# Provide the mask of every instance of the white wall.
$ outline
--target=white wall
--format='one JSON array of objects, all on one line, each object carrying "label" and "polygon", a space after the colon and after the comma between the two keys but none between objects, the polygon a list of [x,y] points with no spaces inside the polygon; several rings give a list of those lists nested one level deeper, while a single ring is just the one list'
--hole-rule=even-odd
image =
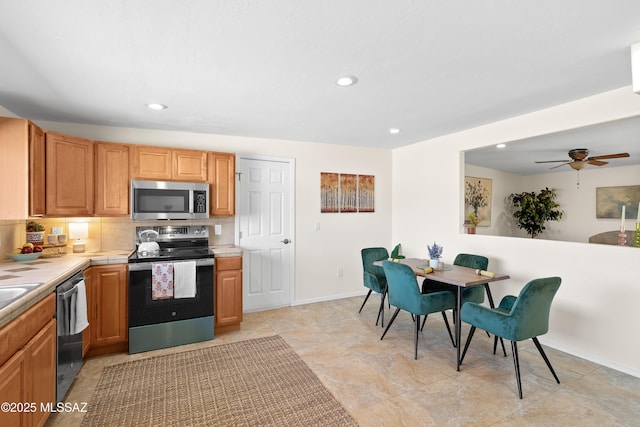
[{"label": "white wall", "polygon": [[[96,126],[49,122],[37,122],[43,129],[61,132],[94,140],[139,144],[144,144],[281,157],[296,159],[295,185],[295,236],[294,241],[296,265],[294,294],[295,304],[339,298],[363,293],[360,248],[368,246],[391,247],[391,205],[391,150],[349,147],[335,145],[216,135]],[[320,214],[320,172],[334,172],[375,175],[375,213]],[[338,267],[343,269],[343,278],[337,278]],[[315,222],[320,222],[320,231],[314,231]]]},{"label": "white wall", "polygon": [[516,294],[527,281],[540,277],[559,275],[563,281],[552,307],[549,333],[540,339],[547,345],[596,362],[640,377],[640,342],[637,338],[637,326],[640,322],[638,272],[640,253],[635,248],[522,238],[461,234],[463,200],[461,196],[464,172],[461,151],[506,141],[515,140],[640,114],[640,96],[633,94],[630,86],[567,104],[394,150],[393,155],[392,237],[394,242],[402,242],[405,254],[425,258],[427,245],[435,240],[444,246],[444,261],[450,263],[458,252],[485,254],[490,260],[489,269],[512,275],[510,281],[493,283],[492,290],[496,299],[507,293]]}]

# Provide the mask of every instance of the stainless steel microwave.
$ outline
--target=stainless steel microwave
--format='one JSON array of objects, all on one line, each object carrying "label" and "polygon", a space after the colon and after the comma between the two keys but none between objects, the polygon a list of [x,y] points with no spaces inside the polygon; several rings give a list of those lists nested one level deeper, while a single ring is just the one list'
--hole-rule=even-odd
[{"label": "stainless steel microwave", "polygon": [[200,219],[209,218],[209,185],[201,183],[150,181],[132,180],[130,194],[131,202],[131,217],[135,220],[168,219]]}]

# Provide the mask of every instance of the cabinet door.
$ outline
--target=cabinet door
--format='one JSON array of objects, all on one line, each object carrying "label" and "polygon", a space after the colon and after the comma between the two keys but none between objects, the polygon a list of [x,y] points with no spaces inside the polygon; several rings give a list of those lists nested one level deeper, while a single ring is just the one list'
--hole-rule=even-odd
[{"label": "cabinet door", "polygon": [[62,134],[46,132],[46,215],[79,216],[93,214],[93,164],[94,158],[92,141]]},{"label": "cabinet door", "polygon": [[92,296],[95,304],[94,315],[94,324],[92,328],[92,346],[98,346],[119,343],[126,343],[128,339],[127,308],[127,265],[109,265],[105,266],[92,267]]},{"label": "cabinet door", "polygon": [[167,148],[137,145],[130,145],[131,167],[131,171],[130,175],[131,179],[154,180],[170,180],[172,173],[172,156],[171,149]]},{"label": "cabinet door", "polygon": [[215,303],[215,326],[221,326],[235,324],[239,324],[242,320],[242,257],[225,257],[216,259]]},{"label": "cabinet door", "polygon": [[200,151],[174,149],[172,152],[172,160],[173,164],[172,177],[173,180],[177,180],[191,182],[207,182],[207,153]]},{"label": "cabinet door", "polygon": [[45,139],[43,130],[34,124],[29,122],[29,212],[31,216],[42,216],[46,214],[45,197]]},{"label": "cabinet door", "polygon": [[28,156],[29,152],[28,145],[28,124],[27,120],[15,118],[0,117],[0,219],[23,219],[29,215],[29,200],[28,175],[29,161]]},{"label": "cabinet door", "polygon": [[216,302],[215,325],[223,325],[240,323],[242,319],[242,271],[223,271],[217,273],[216,287],[216,293],[217,297]]},{"label": "cabinet door", "polygon": [[49,416],[49,412],[40,412],[41,403],[56,402],[56,344],[57,340],[56,329],[56,321],[52,318],[48,323],[27,345],[24,351],[25,356],[26,390],[26,401],[32,403],[36,403],[36,411],[25,415],[32,420],[26,425],[37,426],[43,426]]},{"label": "cabinet door", "polygon": [[210,216],[231,216],[235,215],[235,155],[228,153],[209,153],[209,181],[211,185],[210,198]]},{"label": "cabinet door", "polygon": [[129,212],[129,145],[99,142],[95,146],[96,162],[95,160],[96,178],[95,203],[95,215],[108,216],[127,215]]},{"label": "cabinet door", "polygon": [[[0,402],[27,402],[25,383],[25,362],[24,351],[20,350],[13,355],[7,362],[0,366]],[[18,412],[0,411],[0,425],[5,426],[23,426],[24,413]]]}]

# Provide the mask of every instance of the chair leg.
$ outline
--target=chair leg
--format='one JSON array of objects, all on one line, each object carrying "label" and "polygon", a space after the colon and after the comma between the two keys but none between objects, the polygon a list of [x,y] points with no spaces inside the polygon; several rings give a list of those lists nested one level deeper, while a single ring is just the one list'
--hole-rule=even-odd
[{"label": "chair leg", "polygon": [[497,343],[499,339],[503,350],[504,357],[506,357],[507,356],[506,351],[504,344],[503,338],[494,335],[494,340],[493,353],[495,356],[497,348]]},{"label": "chair leg", "polygon": [[476,327],[472,325],[470,330],[469,333],[468,337],[466,341],[465,346],[460,359],[460,364],[462,364],[464,358],[468,348],[476,329]]},{"label": "chair leg", "polygon": [[424,315],[424,316],[421,327],[420,326],[420,331],[423,331],[424,326],[426,322],[428,315]]},{"label": "chair leg", "polygon": [[392,324],[397,316],[400,310],[400,308],[397,308],[390,320],[380,339],[382,340],[386,334]]},{"label": "chair leg", "polygon": [[372,292],[372,289],[369,289],[369,291],[366,296],[365,299],[362,304],[360,308],[359,313],[361,312],[368,299]]},{"label": "chair leg", "polygon": [[523,397],[522,393],[521,380],[519,362],[517,347],[517,342],[515,341],[511,341],[512,350],[515,370],[517,382],[519,397],[521,400]]},{"label": "chair leg", "polygon": [[385,290],[381,295],[381,301],[379,309],[378,316],[376,322],[376,326],[378,325],[378,321],[379,321],[381,317],[381,327],[384,327],[384,304],[387,293],[387,292],[386,288]]},{"label": "chair leg", "polygon": [[543,358],[558,384],[560,384],[559,378],[558,378],[545,353],[537,338],[538,337],[533,337],[532,339],[538,350]]},{"label": "chair leg", "polygon": [[414,342],[414,360],[417,360],[418,344],[419,335],[420,327],[420,315],[416,315],[415,325]]}]

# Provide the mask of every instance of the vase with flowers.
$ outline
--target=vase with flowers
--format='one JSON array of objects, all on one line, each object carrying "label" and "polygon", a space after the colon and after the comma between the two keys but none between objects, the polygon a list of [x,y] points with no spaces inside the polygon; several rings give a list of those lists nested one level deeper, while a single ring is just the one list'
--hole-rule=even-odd
[{"label": "vase with flowers", "polygon": [[441,258],[443,250],[443,247],[438,245],[435,241],[432,246],[427,245],[430,260],[429,261],[429,266],[433,268],[438,268],[439,264],[439,258]]}]

